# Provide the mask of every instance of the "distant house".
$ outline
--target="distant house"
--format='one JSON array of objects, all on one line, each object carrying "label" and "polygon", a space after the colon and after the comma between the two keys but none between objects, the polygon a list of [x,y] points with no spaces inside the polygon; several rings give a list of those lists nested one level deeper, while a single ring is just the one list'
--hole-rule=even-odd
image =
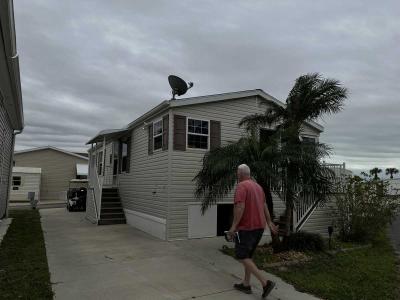
[{"label": "distant house", "polygon": [[64,150],[54,147],[44,147],[31,149],[15,152],[14,157],[15,166],[20,167],[41,168],[40,202],[51,201],[56,201],[65,200],[65,194],[68,188],[70,179],[81,179],[87,177],[87,172],[88,158],[69,151]]},{"label": "distant house", "polygon": [[392,179],[387,179],[388,184],[388,191],[390,195],[400,195],[400,178],[394,178]]},{"label": "distant house", "polygon": [[[253,90],[165,101],[121,129],[103,130],[87,143],[93,145],[89,151],[90,157],[89,172],[90,184],[93,189],[89,196],[87,211],[87,218],[100,224],[111,224],[113,217],[111,210],[118,215],[117,219],[122,223],[126,222],[161,239],[168,240],[216,236],[227,229],[232,211],[232,199],[231,195],[209,209],[203,217],[200,212],[200,204],[194,197],[194,184],[193,179],[201,167],[204,154],[209,150],[236,140],[245,134],[245,129],[237,127],[239,122],[245,116],[256,113],[264,113],[271,103],[284,104],[261,90]],[[308,215],[298,215],[297,222],[307,218],[308,223],[300,226],[308,226],[309,231],[324,233],[331,219],[313,219],[307,206],[302,212]],[[322,130],[323,126],[311,121],[303,125],[302,138],[317,141]],[[274,192],[275,213],[279,216],[284,210],[284,204]],[[341,169],[343,165],[331,166]]]},{"label": "distant house", "polygon": [[19,133],[23,130],[24,124],[19,65],[19,61],[16,49],[13,6],[11,0],[0,1],[0,219],[7,215],[8,202],[10,187],[10,181],[15,140],[15,135]]},{"label": "distant house", "polygon": [[34,193],[34,199],[40,202],[40,196],[41,174],[41,168],[21,167],[13,167],[11,183],[10,200],[9,198],[10,203],[29,203],[28,193]]}]

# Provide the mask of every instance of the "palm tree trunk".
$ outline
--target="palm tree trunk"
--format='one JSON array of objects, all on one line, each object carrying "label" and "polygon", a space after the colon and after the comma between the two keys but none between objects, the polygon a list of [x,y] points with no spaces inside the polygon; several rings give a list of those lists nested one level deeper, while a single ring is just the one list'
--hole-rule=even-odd
[{"label": "palm tree trunk", "polygon": [[[273,200],[271,191],[268,180],[265,181],[267,182],[259,182],[261,185],[263,189],[264,193],[266,197],[266,203],[270,214],[271,220],[273,223],[275,216],[273,206]],[[276,252],[278,248],[279,248],[280,244],[279,234],[273,234],[271,231],[272,247]]]},{"label": "palm tree trunk", "polygon": [[293,211],[294,195],[293,191],[289,188],[286,193],[286,201],[285,220],[286,224],[285,225],[286,232],[285,236],[289,236],[293,231]]}]

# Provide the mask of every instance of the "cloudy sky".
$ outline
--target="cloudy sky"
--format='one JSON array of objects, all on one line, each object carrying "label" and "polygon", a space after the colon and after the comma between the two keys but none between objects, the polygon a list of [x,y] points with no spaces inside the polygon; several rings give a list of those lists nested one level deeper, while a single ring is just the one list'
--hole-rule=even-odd
[{"label": "cloudy sky", "polygon": [[307,72],[321,72],[324,76],[339,79],[350,91],[344,111],[332,117],[325,117],[322,123],[326,130],[320,139],[334,146],[334,154],[330,160],[336,162],[346,162],[351,169],[368,169],[374,166],[399,168],[400,66],[399,62],[400,44],[400,5],[398,1],[300,1],[251,1],[146,1],[132,0],[94,1],[14,0],[18,50],[20,59],[26,129],[17,138],[17,149],[49,145],[77,151],[86,150],[84,143],[101,129],[122,127],[160,102],[171,97],[167,78],[168,74],[176,74],[196,84],[186,95],[193,96],[257,88],[261,88],[281,100],[285,99],[296,77]]}]

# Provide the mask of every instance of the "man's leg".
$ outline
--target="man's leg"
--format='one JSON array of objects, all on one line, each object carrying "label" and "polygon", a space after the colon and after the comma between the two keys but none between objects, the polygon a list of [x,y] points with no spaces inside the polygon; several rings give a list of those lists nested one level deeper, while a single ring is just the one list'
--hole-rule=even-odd
[{"label": "man's leg", "polygon": [[245,276],[243,282],[243,283],[245,286],[249,286],[250,285],[251,271],[244,265],[245,272]]},{"label": "man's leg", "polygon": [[245,269],[245,281],[247,272],[249,272],[249,279],[252,273],[258,280],[259,280],[263,287],[267,284],[267,281],[261,273],[260,271],[254,263],[251,258],[248,258],[240,260],[243,265],[244,265]]}]

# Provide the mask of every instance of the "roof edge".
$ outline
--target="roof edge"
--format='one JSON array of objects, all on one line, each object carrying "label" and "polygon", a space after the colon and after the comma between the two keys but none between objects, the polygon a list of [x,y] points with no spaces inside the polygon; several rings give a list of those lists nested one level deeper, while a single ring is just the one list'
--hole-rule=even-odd
[{"label": "roof edge", "polygon": [[[10,83],[10,95],[6,95],[5,100],[6,103],[5,107],[10,119],[12,126],[14,130],[23,130],[24,124],[23,108],[20,75],[19,58],[16,49],[16,40],[15,27],[13,1],[11,0],[0,1],[0,33],[2,33],[4,42],[4,49],[6,58],[8,59],[7,64]],[[8,100],[10,96],[12,100]]]},{"label": "roof edge", "polygon": [[[178,99],[170,100],[165,100],[121,129],[122,130],[127,130],[131,129],[135,127],[142,122],[160,112],[163,110],[176,107],[186,106],[212,102],[225,101],[242,98],[256,96],[262,97],[264,99],[282,107],[286,107],[286,104],[262,90],[263,89],[254,89],[250,90],[247,90],[232,92],[218,94],[214,94],[201,96]],[[305,123],[320,132],[324,132],[324,127],[314,121],[310,120],[309,121],[305,121]],[[91,141],[100,136],[102,131],[100,131],[97,135],[90,139],[87,145]]]},{"label": "roof edge", "polygon": [[48,149],[60,152],[83,159],[88,161],[89,160],[88,157],[86,157],[73,153],[69,151],[51,146],[45,146],[47,147],[42,147],[27,149],[25,150],[15,151],[14,154],[15,155],[32,152],[37,151],[46,150]]}]

